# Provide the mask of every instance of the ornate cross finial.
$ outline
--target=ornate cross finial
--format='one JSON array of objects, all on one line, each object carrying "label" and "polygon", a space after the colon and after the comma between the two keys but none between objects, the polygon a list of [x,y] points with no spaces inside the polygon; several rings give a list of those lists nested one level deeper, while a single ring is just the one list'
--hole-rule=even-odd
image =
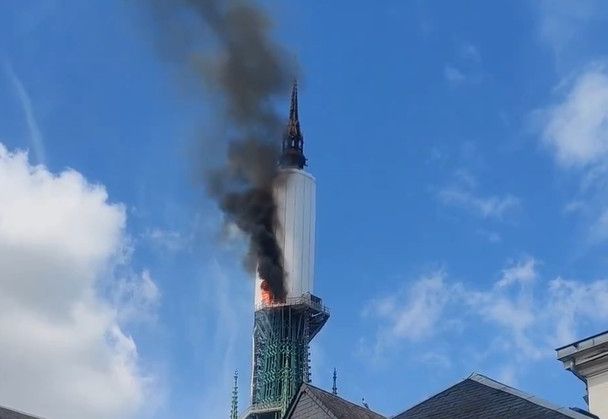
[{"label": "ornate cross finial", "polygon": [[297,81],[295,78],[292,85],[290,112],[289,117],[290,121],[298,122],[299,119],[298,114],[298,99],[297,94],[298,92]]},{"label": "ornate cross finial", "polygon": [[298,94],[297,81],[294,80],[292,87],[290,109],[289,114],[289,118],[283,140],[282,149],[282,153],[280,159],[280,165],[284,168],[295,168],[302,169],[306,164],[306,159],[303,152],[303,137],[300,126],[298,108]]}]

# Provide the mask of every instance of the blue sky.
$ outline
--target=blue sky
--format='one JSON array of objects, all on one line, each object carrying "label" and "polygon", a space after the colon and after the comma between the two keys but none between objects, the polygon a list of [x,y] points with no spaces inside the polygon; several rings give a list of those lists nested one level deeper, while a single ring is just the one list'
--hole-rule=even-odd
[{"label": "blue sky", "polygon": [[[607,329],[608,319],[608,186],[605,181],[608,152],[608,6],[600,1],[324,2],[264,0],[263,4],[275,21],[274,36],[299,63],[300,113],[309,168],[318,182],[316,291],[331,309],[332,317],[313,345],[313,383],[330,389],[333,367],[338,368],[340,394],[357,402],[363,397],[381,413],[393,414],[477,371],[564,406],[582,405],[583,385],[554,359],[553,348]],[[194,164],[214,152],[198,147],[194,138],[216,104],[204,91],[191,93],[156,47],[154,29],[140,3],[132,1],[7,0],[0,5],[0,180],[8,192],[0,203],[0,246],[36,248],[26,260],[44,267],[51,259],[38,249],[48,225],[35,229],[37,219],[59,226],[49,240],[76,244],[68,249],[91,276],[75,297],[61,275],[27,274],[21,265],[10,269],[2,289],[14,304],[14,311],[0,310],[0,338],[12,337],[3,320],[41,312],[45,299],[32,297],[10,281],[25,281],[67,291],[56,300],[66,307],[89,306],[91,318],[106,318],[86,352],[100,354],[101,359],[76,358],[96,378],[82,379],[83,398],[74,384],[53,402],[49,389],[65,378],[59,370],[85,350],[39,347],[58,370],[44,370],[26,356],[18,358],[22,368],[49,378],[39,386],[49,401],[33,403],[27,385],[0,386],[0,403],[52,417],[75,411],[73,398],[89,417],[221,417],[228,412],[233,369],[241,370],[240,407],[247,405],[254,286],[240,265],[241,243],[221,238],[221,216],[205,195]],[[73,319],[66,328],[77,341],[88,328]],[[48,312],[47,328],[60,327],[54,317]],[[6,363],[14,354],[10,348],[1,352]],[[1,217],[25,228],[11,230]],[[101,406],[109,399],[121,401],[111,408]],[[83,227],[73,227],[71,220],[82,217]],[[25,333],[23,347],[34,346]]]}]

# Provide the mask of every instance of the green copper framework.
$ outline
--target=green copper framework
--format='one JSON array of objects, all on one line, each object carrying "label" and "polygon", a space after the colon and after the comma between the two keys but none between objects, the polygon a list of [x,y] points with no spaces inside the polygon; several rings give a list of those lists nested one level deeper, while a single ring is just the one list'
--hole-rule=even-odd
[{"label": "green copper framework", "polygon": [[307,293],[300,298],[285,303],[265,306],[255,312],[252,382],[252,405],[248,412],[247,418],[264,419],[279,419],[287,408],[289,403],[301,384],[310,382],[310,360],[309,343],[329,318],[329,314],[320,299]]}]

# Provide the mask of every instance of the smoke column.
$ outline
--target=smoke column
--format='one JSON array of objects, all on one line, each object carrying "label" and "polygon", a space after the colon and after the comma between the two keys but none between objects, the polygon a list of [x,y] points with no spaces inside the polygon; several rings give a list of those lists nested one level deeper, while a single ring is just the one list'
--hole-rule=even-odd
[{"label": "smoke column", "polygon": [[[159,21],[164,43],[169,40],[168,45],[178,62],[187,66],[187,70],[200,76],[202,82],[219,93],[223,118],[229,128],[221,137],[211,139],[227,144],[227,156],[221,167],[205,173],[205,181],[209,195],[217,202],[227,222],[235,224],[248,238],[250,247],[244,264],[250,269],[257,267],[259,276],[266,281],[275,300],[283,300],[286,295],[282,252],[275,235],[277,228],[277,206],[272,192],[277,178],[281,124],[282,119],[273,107],[276,100],[284,97],[293,74],[280,48],[270,37],[270,19],[250,0],[153,0],[155,15]],[[208,41],[213,45],[201,54],[201,44]],[[201,40],[200,36],[205,33],[211,37]]]}]

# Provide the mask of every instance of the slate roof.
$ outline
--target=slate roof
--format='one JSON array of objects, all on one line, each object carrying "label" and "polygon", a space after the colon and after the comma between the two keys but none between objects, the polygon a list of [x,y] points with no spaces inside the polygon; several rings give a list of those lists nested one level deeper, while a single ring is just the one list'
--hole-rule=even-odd
[{"label": "slate roof", "polygon": [[0,406],[0,419],[42,419],[37,417],[29,415],[16,411],[5,408]]},{"label": "slate roof", "polygon": [[362,406],[357,405],[346,400],[340,397],[309,384],[303,384],[298,392],[294,397],[284,417],[289,418],[289,414],[295,407],[303,392],[305,392],[322,407],[324,407],[327,414],[338,419],[386,419],[386,417]]},{"label": "slate roof", "polygon": [[555,406],[542,400],[510,387],[479,374],[473,374],[468,378],[394,417],[393,419],[463,419],[467,418],[490,419],[500,418],[505,419],[590,419],[591,416],[576,412],[572,409]]}]

